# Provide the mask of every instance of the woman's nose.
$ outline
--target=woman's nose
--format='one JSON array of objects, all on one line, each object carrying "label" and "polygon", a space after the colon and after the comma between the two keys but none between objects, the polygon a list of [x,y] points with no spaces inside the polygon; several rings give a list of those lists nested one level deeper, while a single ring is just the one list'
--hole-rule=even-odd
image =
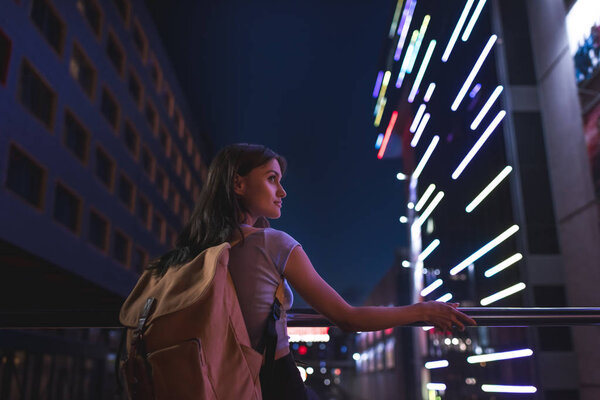
[{"label": "woman's nose", "polygon": [[283,188],[283,187],[280,186],[278,194],[279,197],[282,198],[286,197],[287,193],[286,192]]}]

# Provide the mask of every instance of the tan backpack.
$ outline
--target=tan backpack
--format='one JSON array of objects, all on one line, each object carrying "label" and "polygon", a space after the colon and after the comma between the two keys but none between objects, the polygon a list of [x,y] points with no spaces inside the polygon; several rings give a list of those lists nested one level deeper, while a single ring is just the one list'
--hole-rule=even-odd
[{"label": "tan backpack", "polygon": [[[169,268],[164,277],[158,277],[146,270],[121,308],[120,321],[127,329],[126,343],[128,357],[120,365],[125,376],[130,397],[134,400],[159,399],[177,399],[262,400],[259,374],[264,356],[252,348],[228,267],[230,243],[224,243],[205,250],[193,260],[182,266]],[[272,364],[274,342],[271,337],[267,350],[267,363]],[[283,287],[280,283],[274,305],[277,310],[282,301]]]}]

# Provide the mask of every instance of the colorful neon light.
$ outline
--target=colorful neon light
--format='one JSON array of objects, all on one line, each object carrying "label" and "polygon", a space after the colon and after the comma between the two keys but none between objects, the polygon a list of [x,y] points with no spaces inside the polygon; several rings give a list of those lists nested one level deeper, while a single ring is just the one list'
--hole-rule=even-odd
[{"label": "colorful neon light", "polygon": [[476,154],[506,115],[506,111],[502,110],[497,115],[464,158],[456,169],[452,175],[452,179],[457,179]]},{"label": "colorful neon light", "polygon": [[524,349],[509,351],[471,356],[467,357],[467,362],[471,364],[504,360],[526,357],[533,355],[533,350],[526,348],[528,349]]},{"label": "colorful neon light", "polygon": [[427,68],[433,52],[435,48],[436,44],[436,40],[431,40],[426,52],[425,55],[414,82],[410,93],[408,97],[408,102],[412,103],[417,95],[420,84]]},{"label": "colorful neon light", "polygon": [[475,198],[470,204],[468,204],[465,210],[468,213],[472,212],[501,182],[509,175],[512,170],[512,166],[506,166]]},{"label": "colorful neon light", "polygon": [[419,261],[423,261],[438,247],[440,243],[440,239],[435,239],[419,254],[418,259]]},{"label": "colorful neon light", "polygon": [[428,390],[437,391],[445,391],[446,389],[446,385],[443,383],[427,383],[427,388]]},{"label": "colorful neon light", "polygon": [[439,141],[439,136],[435,135],[432,139],[432,140],[426,151],[417,165],[412,175],[413,178],[417,179],[424,168],[429,159],[431,155],[435,149]]},{"label": "colorful neon light", "polygon": [[397,3],[393,18],[392,24],[388,35],[390,39],[393,38],[396,31],[400,14],[402,7],[403,0],[398,0]]},{"label": "colorful neon light", "polygon": [[384,135],[383,133],[379,133],[376,141],[375,148],[378,149],[381,147],[381,144],[383,140]]},{"label": "colorful neon light", "polygon": [[524,386],[502,385],[495,385],[485,384],[481,386],[481,387],[484,392],[501,393],[537,393],[537,388],[533,386]]},{"label": "colorful neon light", "polygon": [[413,133],[415,132],[419,124],[419,122],[426,108],[426,104],[421,104],[409,129],[410,132]]},{"label": "colorful neon light", "polygon": [[498,292],[483,299],[479,302],[482,306],[486,306],[509,296],[525,289],[526,287],[525,283],[521,282],[508,288]]},{"label": "colorful neon light", "polygon": [[512,226],[482,247],[450,270],[450,275],[456,275],[471,264],[487,253],[499,244],[517,232],[519,229],[518,225],[512,225]]},{"label": "colorful neon light", "polygon": [[503,86],[499,85],[490,96],[470,126],[471,130],[476,130],[479,125],[489,110],[501,93],[503,89]]},{"label": "colorful neon light", "polygon": [[406,71],[408,74],[412,73],[413,68],[425,34],[431,17],[428,15],[426,15],[423,20],[421,27],[419,31],[418,37],[416,41],[415,46],[412,53],[411,58]]},{"label": "colorful neon light", "polygon": [[415,211],[420,211],[423,207],[431,195],[434,191],[436,187],[436,185],[434,184],[430,184],[417,203],[415,207]]},{"label": "colorful neon light", "polygon": [[425,362],[425,368],[428,369],[434,369],[447,367],[450,365],[449,364],[448,360],[439,360],[435,361]]},{"label": "colorful neon light", "polygon": [[394,56],[394,60],[397,61],[399,60],[406,39],[416,4],[416,0],[408,0],[405,6],[401,21],[397,33],[399,38],[396,51]]},{"label": "colorful neon light", "polygon": [[379,71],[373,92],[373,98],[377,98],[380,90],[381,89],[381,85],[384,74],[384,72],[383,71]]},{"label": "colorful neon light", "polygon": [[481,84],[479,83],[477,83],[470,92],[469,95],[470,98],[475,98],[475,97],[480,90],[481,88]]},{"label": "colorful neon light", "polygon": [[414,51],[415,43],[418,37],[418,30],[414,30],[411,38],[410,43],[405,54],[399,73],[395,86],[399,89],[401,86],[407,71],[408,65],[410,61],[412,56],[412,52]]},{"label": "colorful neon light", "polygon": [[503,261],[495,266],[489,269],[484,272],[484,276],[489,278],[490,277],[505,269],[519,261],[523,258],[522,254],[518,253],[516,253],[507,259]]},{"label": "colorful neon light", "polygon": [[378,113],[374,122],[374,126],[377,127],[379,127],[385,108],[387,104],[387,98],[385,97],[384,96],[381,100],[379,108]]},{"label": "colorful neon light", "polygon": [[434,91],[436,87],[436,84],[432,82],[433,83],[430,83],[426,92],[424,96],[424,101],[425,103],[429,102]]},{"label": "colorful neon light", "polygon": [[422,119],[417,130],[410,143],[411,147],[416,147],[421,136],[430,118],[430,114],[426,112]]},{"label": "colorful neon light", "polygon": [[429,216],[434,210],[443,198],[444,196],[444,192],[440,191],[434,198],[427,208],[425,210],[423,214],[419,216],[419,218],[414,222],[413,226],[416,227],[420,227],[423,223]]},{"label": "colorful neon light", "polygon": [[451,293],[447,293],[445,294],[439,298],[434,301],[444,302],[447,302],[451,300],[453,296]]},{"label": "colorful neon light", "polygon": [[390,119],[381,147],[377,155],[378,159],[382,159],[382,158],[384,154],[388,143],[397,118],[398,116],[398,112],[394,111]]},{"label": "colorful neon light", "polygon": [[450,38],[446,48],[442,56],[442,62],[446,63],[455,45],[461,30],[466,20],[468,14],[473,4],[474,0],[468,0],[461,14],[452,34]]},{"label": "colorful neon light", "polygon": [[463,42],[466,42],[469,38],[472,31],[475,25],[486,2],[486,0],[479,0],[479,1],[464,32],[461,38]]}]

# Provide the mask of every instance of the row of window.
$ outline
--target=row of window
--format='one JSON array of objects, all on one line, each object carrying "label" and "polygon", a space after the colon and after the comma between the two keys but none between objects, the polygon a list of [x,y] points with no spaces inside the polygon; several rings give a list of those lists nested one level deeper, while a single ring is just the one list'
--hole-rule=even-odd
[{"label": "row of window", "polygon": [[[112,228],[112,233],[109,219],[91,206],[88,213],[88,229],[86,235],[88,242],[126,266],[141,272],[147,261],[147,252],[139,246],[133,246],[132,241],[127,235],[117,228]],[[6,188],[29,204],[39,209],[45,209],[44,196],[46,184],[46,172],[39,162],[12,143],[9,150],[9,159],[6,182]],[[131,181],[122,174],[119,178],[118,189],[119,197],[123,203],[129,203],[133,209],[134,198],[136,202],[136,214],[142,224],[154,233],[157,238],[164,244],[173,247],[176,239],[176,233],[174,229],[166,224],[165,220],[157,211],[153,211],[150,202],[141,194],[136,195]],[[71,188],[58,180],[55,185],[52,215],[55,221],[77,235],[81,235],[82,220],[84,210],[82,198]],[[98,165],[104,165],[104,161],[100,161]],[[100,172],[104,167],[99,167]]]}]

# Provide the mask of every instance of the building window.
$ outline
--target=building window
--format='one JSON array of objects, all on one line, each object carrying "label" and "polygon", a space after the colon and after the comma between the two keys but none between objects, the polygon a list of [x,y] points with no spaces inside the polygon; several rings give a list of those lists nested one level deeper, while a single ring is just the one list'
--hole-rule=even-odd
[{"label": "building window", "polygon": [[185,133],[186,141],[186,148],[188,155],[192,156],[194,149],[194,142],[191,134],[189,130],[186,129]]},{"label": "building window", "polygon": [[153,179],[154,167],[154,158],[152,154],[146,145],[142,145],[142,165],[144,170],[148,176],[151,180]]},{"label": "building window", "polygon": [[133,269],[141,275],[144,271],[146,267],[147,261],[147,253],[141,248],[136,246],[134,249],[132,256],[132,262],[131,264]]},{"label": "building window", "polygon": [[6,187],[13,192],[35,207],[42,209],[45,188],[46,172],[34,159],[13,145],[11,145],[9,153],[9,161],[6,182]]},{"label": "building window", "polygon": [[81,48],[76,44],[74,44],[72,56],[69,65],[70,74],[80,85],[84,91],[90,98],[94,98],[94,91],[96,80],[96,72],[92,64],[86,56]]},{"label": "building window", "polygon": [[174,145],[171,151],[171,156],[174,166],[177,175],[181,175],[182,169],[182,158],[178,150],[177,150]]},{"label": "building window", "polygon": [[137,159],[139,151],[139,135],[135,130],[131,122],[127,120],[123,125],[123,139],[126,146],[129,151],[133,157]]},{"label": "building window", "polygon": [[161,79],[162,76],[155,56],[150,57],[150,74],[152,81],[157,89],[161,88],[160,87]]},{"label": "building window", "polygon": [[146,198],[139,194],[137,198],[136,213],[137,216],[146,228],[150,228],[150,217],[151,207],[149,202]]},{"label": "building window", "polygon": [[66,30],[65,26],[56,10],[45,0],[33,0],[31,11],[31,19],[47,41],[61,56],[64,48],[65,29]]},{"label": "building window", "polygon": [[133,184],[131,180],[121,173],[119,177],[118,188],[118,197],[127,208],[131,211],[133,211],[134,199],[134,193],[135,189]]},{"label": "building window", "polygon": [[108,57],[113,65],[121,76],[123,75],[125,60],[125,54],[123,49],[113,32],[109,32],[107,40],[106,50]]},{"label": "building window", "polygon": [[114,96],[110,93],[108,89],[103,88],[102,94],[101,105],[101,111],[103,115],[112,127],[116,130],[118,125],[119,115],[119,107],[116,101]]},{"label": "building window", "polygon": [[191,190],[192,180],[192,178],[190,170],[186,167],[185,166],[184,176],[184,180],[185,186],[187,190]]},{"label": "building window", "polygon": [[107,251],[108,247],[108,241],[109,225],[108,220],[99,213],[94,210],[90,210],[89,219],[89,227],[88,238],[91,243],[103,251]]},{"label": "building window", "polygon": [[155,108],[150,101],[146,101],[145,111],[145,115],[153,133],[157,132],[156,131],[157,126],[158,122],[158,118],[157,113]]},{"label": "building window", "polygon": [[135,102],[138,107],[141,107],[143,95],[143,88],[141,83],[134,73],[132,69],[130,69],[128,75],[128,89]]},{"label": "building window", "polygon": [[171,142],[171,138],[168,132],[164,126],[161,126],[161,128],[159,134],[159,141],[164,151],[167,156],[168,157],[170,153]]},{"label": "building window", "polygon": [[174,99],[172,93],[170,89],[166,83],[163,83],[163,95],[162,95],[165,107],[169,116],[173,116],[174,106]]},{"label": "building window", "polygon": [[24,60],[21,65],[19,97],[20,102],[37,118],[46,125],[49,130],[52,130],[54,119],[54,115],[57,98],[56,94],[51,88],[42,78],[40,74],[32,67],[30,63]]},{"label": "building window", "polygon": [[8,69],[12,48],[12,42],[4,32],[0,28],[0,83],[5,84],[7,79]]},{"label": "building window", "polygon": [[181,204],[181,213],[182,223],[185,225],[188,221],[190,217],[190,211],[187,205],[183,204]]},{"label": "building window", "polygon": [[96,169],[95,171],[96,175],[105,186],[110,190],[112,190],[114,179],[115,167],[115,163],[105,151],[101,148],[97,146],[96,153]]},{"label": "building window", "polygon": [[175,245],[177,237],[175,230],[169,226],[166,230],[166,245],[172,248],[175,248]]},{"label": "building window", "polygon": [[99,6],[95,0],[78,0],[76,5],[78,9],[83,15],[89,24],[94,33],[99,38],[101,33],[102,19],[102,14],[101,10]]},{"label": "building window", "polygon": [[148,43],[145,35],[138,20],[136,19],[133,24],[133,30],[132,34],[134,43],[136,48],[140,54],[142,61],[145,61],[148,47]]},{"label": "building window", "polygon": [[199,171],[201,167],[201,158],[200,154],[198,150],[197,149],[194,158],[194,167],[196,171]]},{"label": "building window", "polygon": [[129,261],[131,249],[131,243],[130,239],[121,232],[117,230],[115,230],[113,238],[114,239],[113,248],[113,257],[118,261],[127,267]]},{"label": "building window", "polygon": [[126,24],[127,24],[129,20],[130,8],[129,2],[126,0],[112,0],[115,5],[119,14],[123,19],[125,23]]},{"label": "building window", "polygon": [[176,110],[174,116],[174,121],[177,133],[180,137],[183,137],[184,131],[184,124],[182,116],[179,110]]},{"label": "building window", "polygon": [[165,227],[165,222],[161,215],[157,212],[155,210],[153,217],[152,227],[152,231],[160,241],[164,243]]},{"label": "building window", "polygon": [[176,189],[174,185],[169,186],[169,192],[168,201],[169,205],[176,215],[178,211],[179,201],[179,194]]},{"label": "building window", "polygon": [[83,163],[87,163],[88,155],[88,148],[90,140],[90,135],[80,122],[75,117],[68,109],[65,113],[63,141],[66,147]]},{"label": "building window", "polygon": [[55,220],[66,227],[74,233],[78,233],[80,229],[82,202],[80,198],[64,185],[58,182],[55,189],[55,199],[53,216]]},{"label": "building window", "polygon": [[155,177],[155,181],[160,194],[163,198],[166,198],[167,184],[167,179],[166,175],[162,170],[162,169],[157,168],[156,170]]}]

